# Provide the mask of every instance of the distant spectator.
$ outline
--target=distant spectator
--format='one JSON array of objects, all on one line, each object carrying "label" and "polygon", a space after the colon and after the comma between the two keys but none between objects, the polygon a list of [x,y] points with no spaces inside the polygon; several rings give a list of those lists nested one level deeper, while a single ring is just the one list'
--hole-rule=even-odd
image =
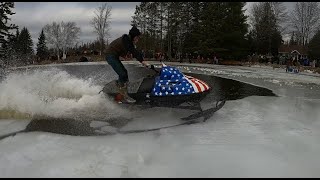
[{"label": "distant spectator", "polygon": [[304,66],[310,66],[310,62],[308,58],[305,58],[304,61]]},{"label": "distant spectator", "polygon": [[315,58],[311,63],[311,67],[314,68],[315,68],[316,63]]},{"label": "distant spectator", "polygon": [[163,62],[165,57],[163,53],[160,54],[161,58],[160,56],[160,62]]},{"label": "distant spectator", "polygon": [[193,57],[191,53],[187,54],[187,59],[189,63],[192,63],[192,59]]},{"label": "distant spectator", "polygon": [[215,56],[214,57],[214,64],[219,64],[218,58]]},{"label": "distant spectator", "polygon": [[291,59],[287,59],[286,66],[286,72],[291,72],[292,71],[293,61],[295,59],[289,60]]},{"label": "distant spectator", "polygon": [[199,54],[197,57],[197,62],[200,62],[201,58],[201,56]]}]

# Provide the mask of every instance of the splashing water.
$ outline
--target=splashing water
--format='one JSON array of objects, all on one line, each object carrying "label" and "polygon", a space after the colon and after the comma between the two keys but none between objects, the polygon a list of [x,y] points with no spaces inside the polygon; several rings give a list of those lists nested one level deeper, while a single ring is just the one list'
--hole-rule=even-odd
[{"label": "splashing water", "polygon": [[98,118],[101,120],[112,117],[116,117],[127,113],[125,110],[118,108],[114,102],[109,99],[103,94],[98,94],[102,87],[94,84],[91,79],[86,80],[77,78],[72,76],[65,71],[54,69],[48,70],[36,70],[31,72],[15,73],[9,74],[0,84],[0,119],[8,118],[8,114],[12,115],[11,111],[20,116],[34,117],[35,116],[46,116],[58,118],[63,117],[80,118],[78,119]]}]

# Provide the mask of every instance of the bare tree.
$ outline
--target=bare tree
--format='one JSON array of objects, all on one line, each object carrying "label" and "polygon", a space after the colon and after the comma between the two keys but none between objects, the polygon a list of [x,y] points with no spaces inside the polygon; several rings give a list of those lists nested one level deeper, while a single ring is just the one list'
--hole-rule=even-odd
[{"label": "bare tree", "polygon": [[76,23],[74,22],[70,22],[64,23],[63,21],[60,23],[54,22],[51,24],[47,24],[44,28],[44,32],[46,36],[48,44],[48,45],[53,47],[58,56],[58,60],[60,60],[60,52],[61,50],[65,56],[67,49],[71,47],[75,44],[78,39],[80,32],[80,28],[76,27]]},{"label": "bare tree", "polygon": [[320,15],[320,9],[318,5],[318,2],[297,2],[294,9],[291,13],[290,19],[291,25],[296,32],[299,37],[300,41],[299,44],[303,45],[307,44],[312,36],[315,32],[318,26]]},{"label": "bare tree", "polygon": [[284,34],[288,33],[288,25],[287,23],[289,18],[288,15],[287,10],[283,3],[284,2],[269,2],[271,3],[271,7],[275,17],[276,18],[276,22],[277,28],[282,34]]},{"label": "bare tree", "polygon": [[65,56],[67,52],[67,49],[73,47],[79,38],[80,30],[80,28],[76,26],[76,23],[74,22],[70,22],[64,23],[63,21],[61,22],[62,32],[62,51]]},{"label": "bare tree", "polygon": [[53,22],[52,24],[48,24],[43,28],[45,35],[47,38],[48,45],[54,47],[56,54],[57,52],[58,60],[60,60],[59,55],[60,57],[60,48],[62,43],[61,36],[60,28],[60,24]]},{"label": "bare tree", "polygon": [[253,4],[251,10],[250,8],[249,24],[253,27],[255,27],[258,23],[260,20],[261,15],[262,17],[262,8],[261,4],[262,4],[260,1],[259,3],[255,3]]},{"label": "bare tree", "polygon": [[91,23],[92,24],[94,28],[94,32],[98,35],[98,39],[100,43],[100,55],[102,55],[102,53],[105,47],[105,42],[106,40],[108,45],[108,38],[110,35],[109,33],[110,29],[110,22],[109,20],[111,15],[111,11],[112,7],[108,5],[106,4],[108,3],[105,3],[98,7],[94,13],[95,13],[95,15],[92,20]]}]

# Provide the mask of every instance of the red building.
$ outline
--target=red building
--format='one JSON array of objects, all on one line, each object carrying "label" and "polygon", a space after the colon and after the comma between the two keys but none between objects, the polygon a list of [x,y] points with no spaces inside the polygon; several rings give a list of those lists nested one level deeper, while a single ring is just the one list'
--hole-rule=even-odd
[{"label": "red building", "polygon": [[281,56],[290,57],[294,57],[298,59],[305,58],[307,58],[307,53],[308,51],[307,47],[300,45],[281,45],[278,49],[279,55]]}]

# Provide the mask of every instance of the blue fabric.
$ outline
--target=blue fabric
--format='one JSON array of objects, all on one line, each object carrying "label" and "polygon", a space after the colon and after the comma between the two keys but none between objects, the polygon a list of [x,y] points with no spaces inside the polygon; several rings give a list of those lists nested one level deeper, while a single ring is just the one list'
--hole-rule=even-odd
[{"label": "blue fabric", "polygon": [[186,95],[195,93],[193,86],[189,83],[184,75],[178,69],[174,67],[166,66],[161,69],[160,77],[159,75],[155,80],[155,84],[153,89],[152,90],[151,95],[156,96],[161,96],[182,95]]}]

